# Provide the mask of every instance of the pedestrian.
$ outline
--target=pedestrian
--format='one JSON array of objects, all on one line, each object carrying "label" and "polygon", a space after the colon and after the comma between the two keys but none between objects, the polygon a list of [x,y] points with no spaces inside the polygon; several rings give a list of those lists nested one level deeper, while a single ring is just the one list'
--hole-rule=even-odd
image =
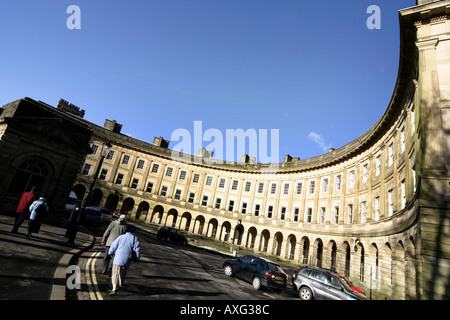
[{"label": "pedestrian", "polygon": [[11,232],[16,234],[19,228],[22,224],[24,220],[28,218],[30,213],[29,210],[30,205],[35,201],[37,196],[36,188],[37,187],[33,186],[30,191],[22,193],[20,196],[18,200],[18,204],[16,210],[16,216],[14,226]]},{"label": "pedestrian", "polygon": [[46,198],[45,194],[42,194],[39,199],[33,202],[29,208],[30,214],[30,218],[28,228],[28,232],[26,238],[30,237],[32,233],[39,233],[41,224],[43,219],[47,216],[49,209]]},{"label": "pedestrian", "polygon": [[102,237],[101,244],[106,246],[105,252],[103,260],[102,271],[103,274],[106,274],[109,268],[111,257],[108,253],[109,249],[111,245],[118,237],[126,232],[127,225],[126,218],[126,214],[121,214],[118,219],[111,222]]},{"label": "pedestrian", "polygon": [[118,290],[124,283],[125,278],[130,265],[132,261],[139,261],[140,257],[140,244],[138,238],[132,234],[137,228],[133,225],[127,225],[126,233],[120,236],[114,241],[109,249],[108,255],[114,254],[112,273],[111,277],[112,285],[112,290],[110,295],[115,295],[118,291]]}]

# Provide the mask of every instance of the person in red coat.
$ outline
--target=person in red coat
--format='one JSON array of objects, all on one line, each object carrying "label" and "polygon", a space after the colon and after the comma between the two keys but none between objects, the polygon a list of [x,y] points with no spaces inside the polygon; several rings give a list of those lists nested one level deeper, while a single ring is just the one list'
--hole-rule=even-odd
[{"label": "person in red coat", "polygon": [[18,201],[18,205],[16,209],[16,217],[13,229],[11,231],[12,233],[16,233],[23,222],[28,216],[30,212],[29,213],[29,208],[31,204],[35,201],[37,197],[36,194],[37,194],[35,185],[33,186],[30,191],[22,193]]}]

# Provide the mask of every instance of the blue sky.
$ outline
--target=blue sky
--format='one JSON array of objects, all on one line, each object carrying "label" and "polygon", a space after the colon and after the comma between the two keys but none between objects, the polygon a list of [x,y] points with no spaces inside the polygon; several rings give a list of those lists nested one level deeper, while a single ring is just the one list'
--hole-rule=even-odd
[{"label": "blue sky", "polygon": [[[398,10],[416,5],[414,0],[334,0],[312,1],[288,0],[85,0],[2,0],[0,4],[0,106],[26,96],[54,105],[62,98],[86,110],[85,119],[103,126],[105,119],[116,120],[124,126],[122,132],[148,142],[159,136],[169,139],[174,131],[181,128],[194,133],[194,121],[202,121],[203,130],[217,129],[225,135],[226,129],[279,129],[279,160],[286,154],[303,159],[323,154],[330,147],[339,148],[357,138],[373,125],[384,114],[392,95],[398,71],[399,53],[399,27]],[[77,5],[81,11],[81,29],[67,29],[66,22],[71,15],[65,12],[70,5]],[[366,8],[376,4],[381,10],[381,29],[370,29],[365,25],[370,16]]]}]

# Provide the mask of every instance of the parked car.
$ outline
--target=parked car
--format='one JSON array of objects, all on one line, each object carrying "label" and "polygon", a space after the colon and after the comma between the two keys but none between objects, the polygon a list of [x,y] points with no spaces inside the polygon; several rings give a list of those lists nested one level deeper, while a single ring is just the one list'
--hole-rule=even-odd
[{"label": "parked car", "polygon": [[343,276],[339,274],[336,273],[335,275],[341,278],[345,281],[346,281],[348,285],[349,285],[351,289],[355,291],[361,293],[359,294],[365,295],[365,293],[360,289],[356,287],[351,283],[353,282],[351,282]]},{"label": "parked car", "polygon": [[84,211],[83,215],[81,218],[81,222],[84,223],[93,223],[99,225],[103,220],[102,214],[106,209],[98,207],[92,206],[90,207],[86,207]]},{"label": "parked car", "polygon": [[187,243],[187,238],[184,236],[180,230],[172,227],[163,226],[158,229],[157,235],[157,239],[165,239],[166,241],[170,241],[184,245],[188,244]]},{"label": "parked car", "polygon": [[346,281],[337,274],[328,270],[316,267],[303,267],[296,271],[293,272],[292,282],[294,290],[298,291],[300,299],[305,300],[321,299],[338,300],[367,300],[366,296],[352,289]]},{"label": "parked car", "polygon": [[286,288],[287,279],[287,275],[283,270],[279,264],[266,259],[250,255],[245,255],[245,256],[235,259],[226,260],[223,264],[225,274],[229,276],[235,276],[253,284],[253,287],[258,290],[262,288],[282,289]]}]

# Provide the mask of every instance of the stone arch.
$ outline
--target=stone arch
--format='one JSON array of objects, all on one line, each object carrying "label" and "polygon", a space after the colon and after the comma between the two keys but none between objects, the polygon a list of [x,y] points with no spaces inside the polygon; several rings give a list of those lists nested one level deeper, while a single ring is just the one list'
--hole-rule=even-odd
[{"label": "stone arch", "polygon": [[175,227],[176,225],[177,220],[178,216],[178,212],[176,209],[172,208],[168,211],[165,221],[164,225],[171,227]]},{"label": "stone arch", "polygon": [[211,218],[208,223],[207,236],[213,239],[215,239],[217,234],[218,228],[218,220],[215,218]]},{"label": "stone arch", "polygon": [[131,215],[134,208],[135,202],[134,198],[128,197],[122,202],[121,211],[124,213],[128,215]]},{"label": "stone arch", "polygon": [[281,255],[281,252],[284,238],[282,233],[280,232],[276,232],[274,236],[273,246],[272,251],[274,255],[279,256]]},{"label": "stone arch", "polygon": [[231,228],[231,223],[228,221],[226,221],[222,223],[220,235],[220,239],[225,242],[228,242],[230,238]]},{"label": "stone arch", "polygon": [[163,206],[159,205],[157,205],[153,208],[152,212],[151,219],[150,221],[154,223],[161,224],[162,224],[163,214],[164,214],[164,210]]},{"label": "stone arch", "polygon": [[242,224],[240,223],[237,225],[236,225],[234,233],[233,243],[237,245],[241,245],[242,241],[242,239],[244,232],[244,228]]},{"label": "stone arch", "polygon": [[335,271],[337,270],[337,246],[335,241],[334,240],[330,240],[327,245],[327,248],[329,255],[327,258],[326,268],[327,267],[332,270]]},{"label": "stone arch", "polygon": [[257,229],[254,227],[250,227],[248,231],[247,237],[246,246],[247,247],[251,249],[254,249],[255,245],[255,243],[257,235]]},{"label": "stone arch", "polygon": [[119,200],[119,196],[116,194],[112,193],[110,194],[109,194],[105,202],[104,208],[108,209],[112,211],[115,211],[117,208]]},{"label": "stone arch", "polygon": [[189,212],[184,212],[181,217],[180,222],[179,229],[182,230],[189,231],[190,225],[191,225],[192,217],[191,213]]},{"label": "stone arch", "polygon": [[384,292],[389,296],[391,295],[392,291],[392,251],[390,243],[386,242],[383,247],[380,253],[380,278],[381,286],[380,290]]},{"label": "stone arch", "polygon": [[393,298],[398,300],[405,300],[405,281],[406,283],[405,274],[405,252],[403,243],[400,239],[396,245],[393,252],[392,263],[392,288]]},{"label": "stone arch", "polygon": [[414,240],[412,236],[408,240],[406,250],[405,261],[406,267],[405,265],[406,291],[406,299],[411,300],[417,299],[418,296],[416,279],[417,275],[416,252],[416,248]]},{"label": "stone arch", "polygon": [[319,238],[315,240],[314,245],[314,250],[311,263],[316,266],[318,267],[322,267],[323,261],[323,243],[322,239]]},{"label": "stone arch", "polygon": [[203,235],[205,222],[205,218],[203,215],[199,215],[195,218],[194,222],[193,231],[194,234]]},{"label": "stone arch", "polygon": [[150,207],[149,203],[145,201],[142,201],[139,205],[136,214],[136,219],[143,220],[145,221],[147,218]]},{"label": "stone arch", "polygon": [[310,241],[308,237],[304,236],[301,240],[300,242],[301,252],[301,263],[306,265],[307,264],[311,261],[309,261],[310,249]]},{"label": "stone arch", "polygon": [[95,206],[99,206],[100,207],[102,203],[103,197],[103,191],[100,189],[94,189],[92,192],[91,198],[89,202],[89,205]]},{"label": "stone arch", "polygon": [[259,248],[258,250],[262,252],[267,252],[269,243],[270,236],[270,232],[266,229],[265,229],[261,232],[260,245],[259,243]]},{"label": "stone arch", "polygon": [[297,240],[295,235],[294,234],[290,234],[287,238],[287,246],[285,254],[285,257],[290,260],[294,260],[295,256],[296,248],[296,244]]}]

